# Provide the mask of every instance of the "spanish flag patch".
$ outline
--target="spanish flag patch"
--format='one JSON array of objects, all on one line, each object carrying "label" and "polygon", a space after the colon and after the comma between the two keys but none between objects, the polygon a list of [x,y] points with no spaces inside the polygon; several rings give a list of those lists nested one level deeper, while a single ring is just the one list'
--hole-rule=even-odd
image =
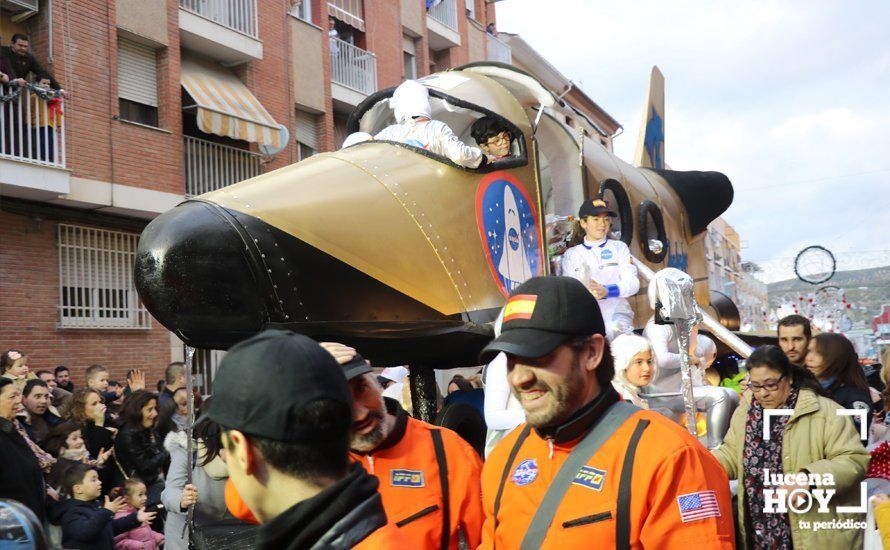
[{"label": "spanish flag patch", "polygon": [[507,302],[504,311],[503,323],[519,319],[531,319],[533,314],[537,299],[537,295],[524,294],[512,296]]}]

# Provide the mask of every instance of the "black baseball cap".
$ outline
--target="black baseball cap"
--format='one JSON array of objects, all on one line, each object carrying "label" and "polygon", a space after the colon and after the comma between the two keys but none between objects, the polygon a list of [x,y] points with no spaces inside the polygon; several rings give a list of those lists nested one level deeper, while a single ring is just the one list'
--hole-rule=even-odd
[{"label": "black baseball cap", "polygon": [[[331,436],[329,425],[323,434],[318,427],[310,425],[297,425],[290,420],[293,413],[318,400],[327,399],[340,402],[351,408],[351,397],[343,371],[332,355],[310,338],[289,331],[267,330],[233,346],[224,357],[214,380],[214,391],[208,417],[227,429],[236,429],[246,434],[283,442],[303,442]],[[347,421],[343,427],[344,433],[349,430],[351,424]]]},{"label": "black baseball cap", "polygon": [[356,353],[354,357],[347,363],[342,365],[342,369],[347,380],[350,381],[361,375],[372,372],[372,368],[369,362],[363,358],[360,354]]},{"label": "black baseball cap", "polygon": [[605,213],[612,217],[617,217],[617,215],[614,211],[610,210],[607,202],[602,199],[589,199],[591,200],[584,201],[579,209],[579,218],[583,219],[588,216],[597,216]]},{"label": "black baseball cap", "polygon": [[503,309],[503,319],[500,335],[481,351],[480,360],[486,363],[490,361],[500,352],[527,358],[543,357],[570,338],[595,334],[605,335],[606,331],[598,303],[594,297],[580,281],[571,277],[553,276],[540,276],[529,279],[514,290]]}]

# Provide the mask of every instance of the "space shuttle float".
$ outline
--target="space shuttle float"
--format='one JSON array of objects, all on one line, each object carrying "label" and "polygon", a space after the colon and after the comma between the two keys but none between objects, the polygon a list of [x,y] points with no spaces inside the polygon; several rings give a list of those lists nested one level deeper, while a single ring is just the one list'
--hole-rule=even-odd
[{"label": "space shuttle float", "polygon": [[[565,230],[584,199],[602,195],[620,216],[613,224],[613,237],[628,243],[633,254],[654,270],[669,266],[681,268],[695,279],[698,304],[709,304],[704,239],[707,225],[729,207],[734,192],[728,178],[717,172],[678,172],[664,169],[663,82],[655,69],[635,168],[616,157],[601,144],[593,124],[527,73],[508,65],[483,61],[419,79],[429,92],[434,118],[445,122],[467,144],[476,145],[469,132],[473,122],[483,116],[495,117],[512,133],[511,156],[478,169],[466,169],[414,145],[372,140],[316,157],[188,200],[153,220],[142,233],[136,259],[136,286],[151,315],[193,347],[223,349],[265,328],[286,328],[318,339],[351,343],[377,365],[408,364],[442,368],[477,364],[477,352],[492,338],[492,324],[511,289],[532,276],[555,273],[569,238]],[[395,121],[390,100],[393,88],[373,93],[352,112],[348,130],[375,134]],[[639,328],[651,314],[643,289],[634,304]]]}]

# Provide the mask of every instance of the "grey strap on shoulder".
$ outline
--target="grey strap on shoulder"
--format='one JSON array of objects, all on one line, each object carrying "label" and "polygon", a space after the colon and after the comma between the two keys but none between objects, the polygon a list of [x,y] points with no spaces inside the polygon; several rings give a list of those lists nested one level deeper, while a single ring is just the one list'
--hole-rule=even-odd
[{"label": "grey strap on shoulder", "polygon": [[537,550],[541,548],[557,511],[576,474],[614,433],[617,429],[639,409],[630,403],[619,401],[612,405],[603,415],[594,427],[571,452],[551,483],[528,528],[520,546],[520,550]]}]

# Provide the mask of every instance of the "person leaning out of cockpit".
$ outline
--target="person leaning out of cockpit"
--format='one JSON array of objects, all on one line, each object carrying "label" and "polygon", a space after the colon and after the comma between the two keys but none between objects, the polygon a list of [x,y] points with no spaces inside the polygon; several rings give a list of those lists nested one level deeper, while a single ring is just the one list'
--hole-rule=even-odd
[{"label": "person leaning out of cockpit", "polygon": [[621,241],[610,239],[611,218],[616,217],[603,199],[592,199],[584,202],[579,209],[580,224],[585,233],[582,243],[567,250],[563,257],[562,266],[563,275],[573,277],[581,281],[598,300],[607,331],[607,338],[611,341],[616,335],[632,332],[634,313],[627,298],[636,294],[640,286],[636,267],[632,262],[628,246]]},{"label": "person leaning out of cockpit", "polygon": [[506,126],[492,117],[486,116],[475,121],[471,128],[471,135],[477,143],[482,151],[487,155],[490,162],[494,162],[506,159],[512,157],[511,152],[512,134]]}]

